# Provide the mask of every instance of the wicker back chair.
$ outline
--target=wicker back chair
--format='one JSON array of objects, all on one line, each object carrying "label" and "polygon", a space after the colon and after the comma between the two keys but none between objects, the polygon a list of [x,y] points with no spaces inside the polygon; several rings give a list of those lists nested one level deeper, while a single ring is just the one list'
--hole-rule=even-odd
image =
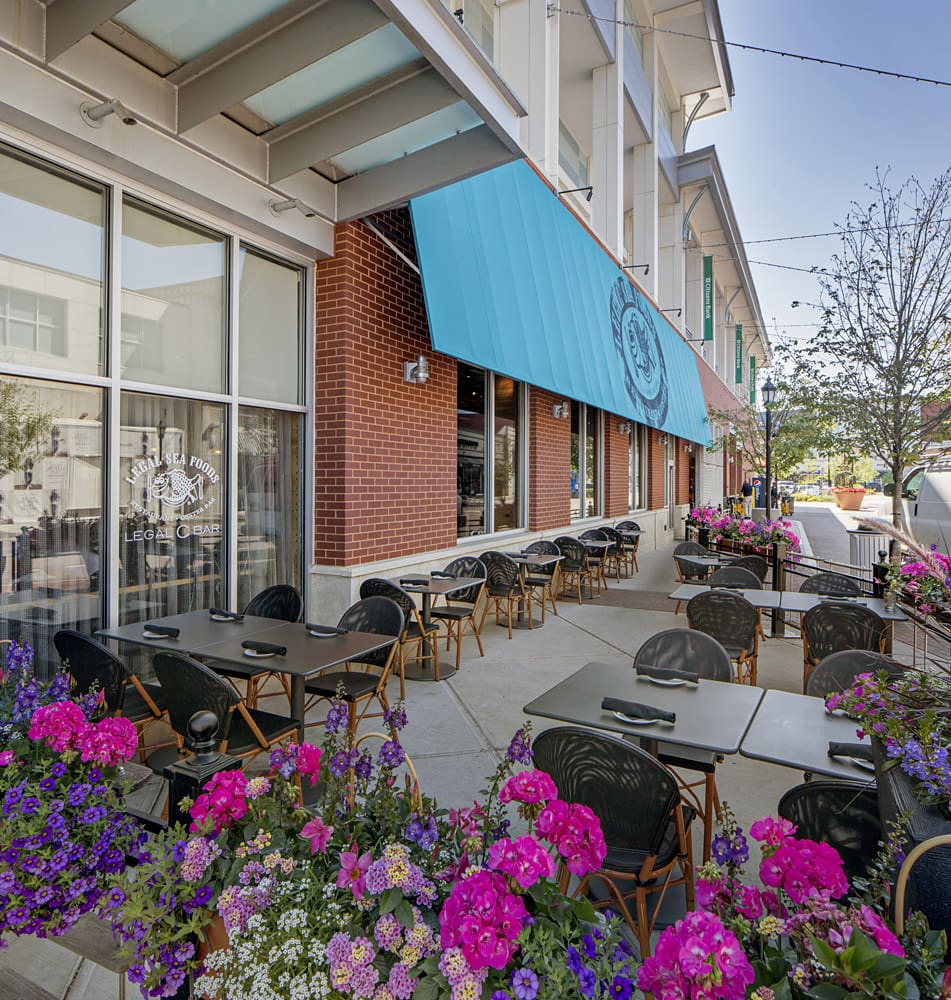
[{"label": "wicker back chair", "polygon": [[606,571],[613,571],[616,580],[620,583],[622,567],[625,567],[625,575],[628,575],[626,569],[627,565],[624,552],[624,539],[620,532],[609,526],[602,526],[601,531],[612,544],[605,552],[606,564]]},{"label": "wicker back chair", "polygon": [[[559,573],[559,563],[555,562],[547,566],[533,567],[530,573],[525,576],[525,583],[533,590],[535,599],[541,602],[542,622],[544,623],[547,603],[551,605],[552,612],[557,616],[558,614],[556,601]],[[525,552],[530,554],[560,556],[560,549],[552,540],[539,540],[527,546]]]},{"label": "wicker back chair", "polygon": [[864,605],[833,602],[827,602],[809,609],[802,617],[803,661],[803,691],[806,687],[810,674],[820,661],[830,654],[845,650],[867,650],[883,653],[887,635],[887,626],[885,621]]},{"label": "wicker back chair", "polygon": [[778,815],[794,823],[797,828],[797,836],[830,844],[841,856],[845,873],[850,882],[856,876],[864,876],[870,864],[876,857],[883,834],[883,827],[878,808],[878,795],[874,786],[862,781],[817,779],[790,788],[781,798],[778,805]]},{"label": "wicker back chair", "polygon": [[732,567],[745,569],[755,574],[761,583],[765,583],[769,567],[767,561],[762,556],[754,554],[741,556],[730,561],[730,566]]},{"label": "wicker back chair", "polygon": [[[689,828],[694,814],[692,809],[683,805],[675,778],[654,756],[618,737],[571,727],[556,727],[539,734],[533,745],[535,765],[551,774],[562,800],[588,806],[600,820],[608,851],[601,869],[581,879],[574,893],[590,895],[596,908],[618,909],[638,940],[642,959],[650,955],[650,936],[659,906],[650,922],[647,918],[646,900],[649,893],[664,893],[673,886],[684,885],[688,912],[694,905],[694,889]],[[563,870],[563,884],[567,887],[567,873]]]},{"label": "wicker back chair", "polygon": [[[152,663],[166,698],[170,725],[176,737],[180,754],[191,750],[191,738],[188,732],[188,721],[195,712],[205,710],[213,711],[219,720],[218,739],[220,752],[245,758],[245,765],[259,754],[282,742],[297,738],[298,724],[295,719],[250,708],[231,683],[207,666],[181,654],[163,651],[156,654]],[[157,755],[156,760],[163,764],[168,761]]]},{"label": "wicker back chair", "polygon": [[[452,561],[444,568],[443,572],[454,577],[481,579],[480,583],[448,595],[446,605],[432,608],[431,616],[446,625],[446,650],[448,651],[452,640],[456,641],[456,670],[461,666],[461,643],[466,630],[474,636],[481,656],[485,656],[481,635],[482,620],[478,617],[479,607],[482,601],[487,573],[484,563],[479,558],[467,556],[458,558]],[[481,611],[484,619],[485,605]]]},{"label": "wicker back chair", "polygon": [[818,572],[805,579],[800,586],[800,592],[831,596],[859,597],[863,591],[857,581],[845,575],[833,572]]},{"label": "wicker back chair", "polygon": [[492,550],[484,553],[480,557],[486,568],[486,589],[487,599],[494,604],[496,625],[500,624],[500,614],[504,604],[508,631],[508,639],[512,638],[513,613],[527,611],[528,625],[532,628],[532,592],[525,587],[518,563],[502,552]]},{"label": "wicker back chair", "polygon": [[369,578],[360,585],[359,595],[361,599],[373,597],[385,597],[398,604],[404,615],[404,624],[397,650],[397,667],[400,683],[400,699],[405,698],[405,665],[407,657],[407,647],[413,647],[412,657],[419,661],[431,660],[435,678],[439,680],[438,639],[438,623],[432,621],[428,627],[424,626],[421,616],[412,595],[402,587],[388,580],[381,578]]},{"label": "wicker back chair", "polygon": [[[394,659],[398,657],[399,641],[391,645],[365,654],[347,664],[359,663],[365,667],[363,672],[349,670],[324,672],[308,680],[305,689],[310,698],[306,706],[308,710],[322,700],[330,700],[337,697],[340,689],[349,711],[348,727],[351,737],[355,736],[357,726],[362,719],[380,716],[389,709],[386,686]],[[338,628],[399,638],[404,634],[405,622],[403,610],[397,602],[386,596],[371,596],[357,602],[344,612],[338,623]],[[370,714],[368,710],[375,699],[381,711]],[[325,724],[322,719],[307,724],[308,727]]]},{"label": "wicker back chair", "polygon": [[243,611],[245,615],[263,617],[293,623],[299,622],[302,616],[303,608],[303,600],[298,590],[292,586],[284,584],[269,587],[253,596]]},{"label": "wicker back chair", "polygon": [[[607,560],[607,554],[609,550],[605,548],[594,551],[588,549],[588,560],[599,594],[606,585],[605,567]],[[583,531],[578,537],[583,545],[585,540],[599,542],[607,542],[608,538],[604,531],[598,527]]]},{"label": "wicker back chair", "polygon": [[687,603],[686,613],[689,626],[714,637],[725,648],[736,665],[738,683],[756,684],[757,672],[758,639],[760,631],[760,616],[756,608],[742,596],[727,590],[718,589],[699,594]]},{"label": "wicker back chair", "polygon": [[673,556],[688,556],[692,555],[709,556],[713,554],[709,549],[697,542],[690,540],[678,543],[673,550]]},{"label": "wicker back chair", "polygon": [[805,694],[825,698],[831,694],[840,692],[852,686],[855,678],[862,674],[885,672],[889,679],[898,679],[905,673],[906,667],[884,654],[867,650],[844,650],[830,654],[822,659],[810,673],[805,688]]},{"label": "wicker back chair", "polygon": [[715,570],[706,579],[707,584],[712,587],[761,590],[763,586],[762,582],[758,576],[750,570],[732,565]]},{"label": "wicker back chair", "polygon": [[569,588],[572,584],[580,606],[582,602],[582,593],[585,581],[587,581],[589,592],[589,599],[593,594],[593,573],[589,563],[587,550],[578,540],[570,536],[560,536],[554,540],[564,558],[559,567],[559,575],[561,583],[560,595],[565,596]]},{"label": "wicker back chair", "polygon": [[[628,564],[628,574],[639,571],[637,563],[637,554],[639,543],[639,536],[634,536],[623,540],[623,552]],[[616,525],[616,529],[620,532],[638,532],[642,530],[638,522],[631,520],[625,520],[620,522]]]}]

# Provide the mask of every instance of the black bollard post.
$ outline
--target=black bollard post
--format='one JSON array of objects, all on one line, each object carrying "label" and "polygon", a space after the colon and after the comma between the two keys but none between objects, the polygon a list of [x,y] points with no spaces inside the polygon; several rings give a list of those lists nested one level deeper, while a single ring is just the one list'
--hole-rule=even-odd
[{"label": "black bollard post", "polygon": [[195,799],[211,776],[220,771],[240,768],[241,762],[239,758],[217,752],[215,748],[219,722],[214,712],[205,710],[194,713],[190,718],[187,727],[196,752],[192,756],[167,766],[163,773],[169,784],[169,825],[181,822],[187,825],[190,821],[189,815],[181,810],[180,803],[183,798]]}]

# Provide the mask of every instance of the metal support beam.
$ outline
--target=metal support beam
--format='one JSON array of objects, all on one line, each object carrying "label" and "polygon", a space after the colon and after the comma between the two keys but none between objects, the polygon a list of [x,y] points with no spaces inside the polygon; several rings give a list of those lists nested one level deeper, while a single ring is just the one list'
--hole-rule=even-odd
[{"label": "metal support beam", "polygon": [[732,304],[742,290],[742,286],[738,286],[729,297],[725,304],[723,318],[724,325],[728,323],[728,318]]},{"label": "metal support beam", "polygon": [[134,0],[59,0],[46,7],[46,46],[45,55],[47,62],[51,61],[130,5]]},{"label": "metal support beam", "polygon": [[270,18],[271,31],[262,37],[262,24],[255,24],[170,75],[169,80],[179,85],[178,131],[183,132],[389,23],[384,14],[368,0],[326,0],[290,21],[284,20],[277,24]]},{"label": "metal support beam", "polygon": [[709,98],[709,93],[705,91],[700,94],[699,99],[690,114],[683,129],[682,138],[682,149],[686,149],[686,142],[689,131],[699,111]]},{"label": "metal support beam", "polygon": [[358,101],[350,100],[346,106],[309,125],[270,143],[269,164],[269,183],[275,183],[290,175],[444,108],[459,101],[459,95],[431,68],[384,89],[378,87]]},{"label": "metal support beam", "polygon": [[707,190],[707,186],[705,184],[693,199],[684,216],[682,228],[682,240],[685,244],[689,235],[689,220],[694,210],[702,197]]},{"label": "metal support beam", "polygon": [[398,205],[410,199],[447,184],[463,179],[517,158],[493,133],[487,125],[481,125],[412,154],[343,181],[337,185],[337,220],[342,221],[360,217]]}]

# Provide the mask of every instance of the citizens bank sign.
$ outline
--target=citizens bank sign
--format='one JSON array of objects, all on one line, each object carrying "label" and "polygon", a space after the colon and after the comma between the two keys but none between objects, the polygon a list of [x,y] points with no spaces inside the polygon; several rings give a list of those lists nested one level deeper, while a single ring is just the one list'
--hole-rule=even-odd
[{"label": "citizens bank sign", "polygon": [[[216,502],[216,497],[204,497],[205,485],[216,485],[221,477],[207,461],[197,456],[173,453],[167,453],[161,463],[157,458],[147,457],[135,462],[124,480],[134,488],[141,483],[144,488],[143,502],[139,502],[133,497],[129,505],[138,513],[151,517],[157,515],[164,507],[179,520],[186,521],[197,517],[210,509]],[[154,503],[158,505],[158,510],[152,509]]]}]

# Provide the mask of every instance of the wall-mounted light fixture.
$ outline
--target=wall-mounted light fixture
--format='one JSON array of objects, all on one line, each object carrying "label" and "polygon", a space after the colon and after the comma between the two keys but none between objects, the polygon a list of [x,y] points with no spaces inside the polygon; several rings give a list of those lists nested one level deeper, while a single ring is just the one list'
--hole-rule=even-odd
[{"label": "wall-mounted light fixture", "polygon": [[662,446],[665,446],[667,442],[667,436],[664,434],[660,434],[657,439],[658,443]]},{"label": "wall-mounted light fixture", "polygon": [[292,210],[296,210],[306,217],[311,218],[317,216],[318,212],[305,204],[299,199],[289,199],[283,200],[275,199],[271,199],[268,204],[269,211],[276,216]]},{"label": "wall-mounted light fixture", "polygon": [[629,435],[632,430],[632,424],[629,420],[621,423],[617,427],[618,433],[622,435]]},{"label": "wall-mounted light fixture", "polygon": [[115,98],[97,104],[91,101],[82,103],[79,110],[82,119],[89,127],[100,128],[103,120],[111,114],[116,114],[122,124],[130,126],[138,123],[137,117],[117,99]]},{"label": "wall-mounted light fixture", "polygon": [[672,308],[663,309],[659,310],[663,313],[668,313],[675,312],[678,318],[682,315],[682,307],[670,307]]},{"label": "wall-mounted light fixture", "polygon": [[557,190],[557,195],[561,195],[586,191],[585,199],[588,203],[592,200],[593,194],[593,185],[588,185],[570,189]]},{"label": "wall-mounted light fixture", "polygon": [[640,264],[624,265],[622,269],[636,269],[643,268],[643,275],[646,276],[649,274],[650,268],[650,263],[645,264]]},{"label": "wall-mounted light fixture", "polygon": [[430,372],[428,360],[424,355],[419,355],[415,361],[405,361],[403,367],[403,375],[404,381],[408,383],[423,384],[428,380]]},{"label": "wall-mounted light fixture", "polygon": [[567,400],[560,403],[553,404],[552,409],[552,414],[555,419],[568,419],[570,412],[570,405]]},{"label": "wall-mounted light fixture", "polygon": [[693,453],[694,448],[693,444],[689,442],[685,442],[684,447],[684,452],[688,454]]}]

